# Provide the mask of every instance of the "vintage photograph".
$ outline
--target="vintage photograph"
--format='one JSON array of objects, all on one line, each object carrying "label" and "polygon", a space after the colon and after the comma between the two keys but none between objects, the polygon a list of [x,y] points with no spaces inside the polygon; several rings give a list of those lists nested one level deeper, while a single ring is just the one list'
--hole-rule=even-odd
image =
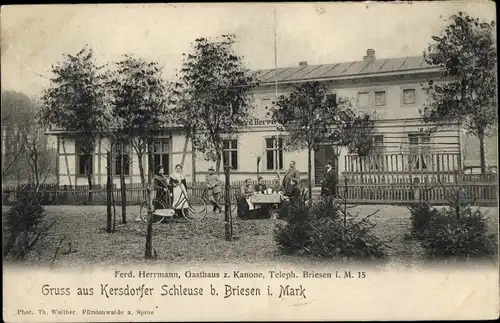
[{"label": "vintage photograph", "polygon": [[[2,244],[4,264],[55,269],[111,265],[289,264],[372,264],[378,267],[475,266],[483,263],[498,266],[498,131],[496,14],[493,1],[465,2],[439,1],[404,3],[243,3],[111,5],[51,5],[3,6],[1,12],[2,48],[1,102],[2,154]],[[192,275],[214,275],[192,271]]]}]

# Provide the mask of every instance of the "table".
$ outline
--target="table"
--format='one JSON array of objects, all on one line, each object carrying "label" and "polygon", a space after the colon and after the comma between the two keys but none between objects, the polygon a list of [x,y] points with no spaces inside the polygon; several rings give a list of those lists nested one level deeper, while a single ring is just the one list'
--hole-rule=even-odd
[{"label": "table", "polygon": [[251,197],[250,199],[253,204],[280,204],[283,200],[283,195],[281,194],[276,193],[268,194],[256,194],[254,193]]},{"label": "table", "polygon": [[277,193],[265,194],[255,194],[255,193],[251,196],[250,200],[256,207],[256,209],[262,208],[262,207],[267,209],[268,215],[270,217],[272,217],[272,205],[281,204],[284,198],[282,194]]}]

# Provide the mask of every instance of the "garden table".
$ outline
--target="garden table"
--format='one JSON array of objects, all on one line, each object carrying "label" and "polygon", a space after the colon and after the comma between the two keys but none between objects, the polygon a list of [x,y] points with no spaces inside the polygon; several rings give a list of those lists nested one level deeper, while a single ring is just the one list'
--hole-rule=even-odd
[{"label": "garden table", "polygon": [[270,218],[272,215],[272,205],[280,205],[284,198],[282,194],[277,193],[263,194],[255,193],[251,196],[250,201],[255,205],[256,209],[261,208],[266,208],[269,216]]}]

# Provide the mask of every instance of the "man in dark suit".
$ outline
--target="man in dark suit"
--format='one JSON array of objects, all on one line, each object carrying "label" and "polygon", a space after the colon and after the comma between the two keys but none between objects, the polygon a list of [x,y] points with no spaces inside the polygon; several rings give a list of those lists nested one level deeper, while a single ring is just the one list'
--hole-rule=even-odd
[{"label": "man in dark suit", "polygon": [[337,178],[336,177],[333,169],[333,165],[332,161],[328,161],[325,167],[326,170],[322,182],[321,192],[321,196],[335,196],[336,194],[336,188],[337,184],[336,182]]}]

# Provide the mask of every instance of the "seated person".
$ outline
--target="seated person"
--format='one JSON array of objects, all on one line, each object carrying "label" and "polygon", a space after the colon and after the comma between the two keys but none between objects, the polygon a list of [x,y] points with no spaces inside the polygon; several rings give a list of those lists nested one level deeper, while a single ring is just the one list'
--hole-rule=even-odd
[{"label": "seated person", "polygon": [[290,184],[285,192],[285,196],[286,198],[283,202],[279,211],[279,217],[283,219],[287,219],[289,214],[288,210],[294,202],[300,201],[301,197],[301,192],[298,186],[297,180],[292,178],[290,182]]},{"label": "seated person", "polygon": [[296,179],[292,178],[290,182],[290,184],[285,192],[285,196],[289,198],[290,201],[294,201],[300,199],[301,193]]},{"label": "seated person", "polygon": [[284,192],[284,188],[282,184],[279,176],[276,176],[273,182],[273,186],[272,187],[274,192]]},{"label": "seated person", "polygon": [[239,201],[238,202],[238,215],[240,218],[243,217],[247,218],[250,212],[250,211],[254,209],[254,207],[250,200],[251,197],[254,193],[254,187],[252,186],[252,182],[250,178],[245,179],[245,183],[241,188],[241,197]]},{"label": "seated person", "polygon": [[267,190],[267,186],[265,185],[263,177],[259,176],[258,181],[259,182],[255,185],[254,190],[256,192],[260,192],[262,193]]}]

